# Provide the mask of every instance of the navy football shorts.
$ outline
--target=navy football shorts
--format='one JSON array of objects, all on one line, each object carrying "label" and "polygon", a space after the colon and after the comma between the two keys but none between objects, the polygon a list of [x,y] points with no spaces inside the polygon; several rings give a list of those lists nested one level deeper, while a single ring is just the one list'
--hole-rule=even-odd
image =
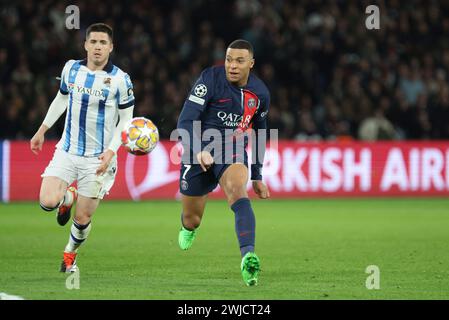
[{"label": "navy football shorts", "polygon": [[[189,196],[202,196],[207,194],[213,191],[217,186],[221,177],[225,171],[231,164],[218,164],[214,163],[211,168],[209,168],[205,173],[199,164],[187,164],[181,163],[180,176],[180,184],[179,186],[181,194]],[[248,168],[248,164],[246,152],[245,151],[244,164]]]}]

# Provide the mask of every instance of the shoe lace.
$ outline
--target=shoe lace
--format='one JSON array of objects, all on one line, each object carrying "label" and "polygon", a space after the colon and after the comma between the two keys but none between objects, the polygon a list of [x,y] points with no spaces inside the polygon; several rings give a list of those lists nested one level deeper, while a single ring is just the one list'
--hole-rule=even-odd
[{"label": "shoe lace", "polygon": [[253,257],[250,257],[247,262],[246,264],[246,268],[248,271],[248,272],[252,273],[252,274],[257,272],[260,271],[260,266],[258,262],[257,264],[257,259]]},{"label": "shoe lace", "polygon": [[186,233],[186,238],[190,239],[189,240],[193,239],[195,235],[195,231],[190,232]]},{"label": "shoe lace", "polygon": [[190,239],[194,237],[196,232],[196,230],[191,230],[193,231],[183,228],[181,229],[184,231],[183,234],[184,238],[188,238]]}]

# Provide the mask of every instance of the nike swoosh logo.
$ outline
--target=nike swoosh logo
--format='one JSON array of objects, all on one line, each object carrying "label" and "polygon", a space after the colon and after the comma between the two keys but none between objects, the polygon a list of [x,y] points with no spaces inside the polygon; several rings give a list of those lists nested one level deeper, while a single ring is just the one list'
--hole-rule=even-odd
[{"label": "nike swoosh logo", "polygon": [[240,236],[244,236],[251,233],[251,231],[246,231],[248,232],[243,232],[238,235]]},{"label": "nike swoosh logo", "polygon": [[222,103],[227,102],[232,100],[230,99],[221,99],[217,101],[219,102],[217,103]]}]

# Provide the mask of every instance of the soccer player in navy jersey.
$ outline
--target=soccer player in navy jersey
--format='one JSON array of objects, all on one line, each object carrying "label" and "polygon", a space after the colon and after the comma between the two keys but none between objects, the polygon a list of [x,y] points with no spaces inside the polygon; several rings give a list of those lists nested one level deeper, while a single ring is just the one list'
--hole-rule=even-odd
[{"label": "soccer player in navy jersey", "polygon": [[[190,248],[195,237],[203,215],[208,194],[216,188],[217,184],[223,189],[230,207],[235,214],[235,228],[242,256],[241,269],[243,280],[249,286],[257,284],[260,270],[260,261],[255,252],[255,218],[246,189],[249,174],[248,159],[245,148],[248,140],[246,133],[251,132],[256,141],[253,145],[260,146],[259,138],[267,136],[257,134],[267,128],[266,121],[270,100],[270,94],[264,83],[250,72],[255,63],[253,46],[248,42],[240,39],[232,42],[227,48],[224,66],[216,66],[205,69],[197,80],[185,102],[178,120],[178,133],[182,136],[184,150],[180,174],[180,189],[183,209],[181,217],[182,226],[178,237],[180,249],[186,250]],[[251,165],[251,178],[254,191],[262,200],[270,197],[268,188],[262,181],[263,148],[259,150],[252,149],[255,160]],[[205,135],[214,137],[213,142],[209,142]],[[183,137],[181,132],[188,133],[188,140]],[[266,141],[261,141],[264,147]]]}]

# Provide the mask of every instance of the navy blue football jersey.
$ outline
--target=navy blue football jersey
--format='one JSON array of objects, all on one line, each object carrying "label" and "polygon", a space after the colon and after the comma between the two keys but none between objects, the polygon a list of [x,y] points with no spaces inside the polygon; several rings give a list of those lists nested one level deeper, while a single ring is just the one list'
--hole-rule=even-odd
[{"label": "navy blue football jersey", "polygon": [[[250,73],[247,85],[241,88],[233,85],[227,81],[224,66],[214,66],[204,70],[192,89],[189,96],[185,102],[183,111],[187,108],[195,108],[201,112],[201,118],[203,129],[213,128],[222,129],[235,129],[240,125],[248,124],[249,118],[253,122],[261,121],[265,119],[268,110],[270,97],[268,90],[264,83],[256,76]],[[254,110],[254,120],[251,113]],[[247,112],[244,118],[245,108]]]}]

